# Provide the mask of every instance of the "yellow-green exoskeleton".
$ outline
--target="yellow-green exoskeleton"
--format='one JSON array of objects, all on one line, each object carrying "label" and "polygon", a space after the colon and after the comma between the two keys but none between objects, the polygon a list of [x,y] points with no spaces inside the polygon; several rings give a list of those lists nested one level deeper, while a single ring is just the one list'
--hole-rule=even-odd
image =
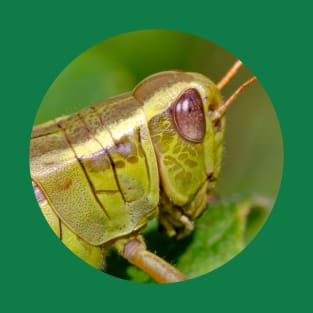
[{"label": "yellow-green exoskeleton", "polygon": [[36,196],[43,213],[53,230],[69,249],[92,266],[101,268],[108,246],[114,246],[122,256],[146,272],[158,282],[171,282],[183,280],[187,278],[172,266],[147,250],[140,234],[141,229],[154,217],[158,217],[161,228],[170,236],[179,238],[188,235],[193,229],[193,220],[199,216],[206,206],[208,193],[214,189],[221,167],[225,121],[224,116],[225,107],[220,94],[220,87],[201,74],[175,71],[169,71],[152,75],[137,85],[133,91],[91,106],[73,115],[62,117],[34,127],[31,139],[30,156],[31,175]]}]

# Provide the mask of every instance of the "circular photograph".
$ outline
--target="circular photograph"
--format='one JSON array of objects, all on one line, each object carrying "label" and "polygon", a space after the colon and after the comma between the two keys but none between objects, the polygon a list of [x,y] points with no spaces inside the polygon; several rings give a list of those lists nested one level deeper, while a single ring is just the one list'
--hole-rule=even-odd
[{"label": "circular photograph", "polygon": [[43,215],[58,239],[79,258],[99,271],[118,278],[141,283],[175,283],[193,279],[219,268],[241,252],[259,232],[269,216],[278,194],[283,168],[283,145],[279,123],[271,101],[256,75],[248,69],[243,56],[235,56],[210,41],[186,33],[163,30],[147,30],[123,34],[99,43],[78,56],[62,71],[49,88],[38,109],[30,140],[30,173],[35,196]]}]

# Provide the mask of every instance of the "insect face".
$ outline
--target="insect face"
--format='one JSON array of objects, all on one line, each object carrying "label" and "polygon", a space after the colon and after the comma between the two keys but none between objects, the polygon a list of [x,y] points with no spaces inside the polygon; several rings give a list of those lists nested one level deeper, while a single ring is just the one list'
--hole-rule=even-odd
[{"label": "insect face", "polygon": [[219,91],[213,82],[200,74],[194,73],[172,72],[164,72],[152,76],[145,80],[134,90],[133,95],[139,102],[143,103],[151,137],[157,157],[161,186],[160,190],[161,214],[165,215],[165,219],[161,219],[161,224],[175,224],[175,230],[167,231],[173,235],[181,228],[187,233],[186,228],[192,228],[191,224],[180,220],[184,215],[183,220],[196,218],[202,210],[205,204],[205,199],[207,191],[213,188],[220,169],[222,152],[222,142],[224,130],[224,119],[212,123],[210,116],[211,112],[221,106],[222,101]]}]

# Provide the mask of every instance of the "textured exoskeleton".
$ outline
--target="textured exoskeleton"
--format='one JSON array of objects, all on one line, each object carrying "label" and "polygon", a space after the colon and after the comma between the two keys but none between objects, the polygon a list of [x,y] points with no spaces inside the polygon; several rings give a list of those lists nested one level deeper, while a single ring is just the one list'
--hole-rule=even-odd
[{"label": "textured exoskeleton", "polygon": [[132,260],[125,254],[134,252],[126,247],[127,243],[138,238],[138,234],[150,219],[158,216],[160,225],[169,236],[183,237],[193,230],[193,221],[205,208],[207,195],[214,187],[220,171],[225,118],[211,118],[222,104],[220,91],[211,80],[201,74],[170,71],[152,75],[137,85],[132,92],[121,95],[89,107],[73,115],[62,117],[34,127],[31,139],[30,156],[31,175],[37,200],[48,222],[60,239],[76,254],[94,267],[100,268],[104,258],[104,253],[106,245],[115,245],[121,254]]}]

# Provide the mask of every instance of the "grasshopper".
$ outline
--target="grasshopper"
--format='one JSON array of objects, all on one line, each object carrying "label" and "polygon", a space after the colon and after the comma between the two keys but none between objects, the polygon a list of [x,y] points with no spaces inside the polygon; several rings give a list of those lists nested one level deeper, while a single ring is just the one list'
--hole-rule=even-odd
[{"label": "grasshopper", "polygon": [[148,77],[136,86],[133,91],[90,106],[75,114],[58,118],[34,127],[30,143],[30,162],[31,176],[35,195],[44,216],[55,233],[69,249],[89,264],[101,270],[109,247],[115,248],[121,256],[145,272],[157,282],[162,283],[178,282],[188,279],[184,274],[155,254],[147,250],[141,231],[151,219],[157,217],[161,228],[171,237],[182,238],[191,233],[194,227],[193,221],[201,214],[207,205],[207,197],[214,189],[221,167],[225,121],[225,112],[241,92],[257,80],[253,77],[242,85],[224,103],[221,96],[221,90],[235,74],[242,65],[241,61],[237,61],[220,81],[217,85],[203,74],[175,71],[161,72]]}]

